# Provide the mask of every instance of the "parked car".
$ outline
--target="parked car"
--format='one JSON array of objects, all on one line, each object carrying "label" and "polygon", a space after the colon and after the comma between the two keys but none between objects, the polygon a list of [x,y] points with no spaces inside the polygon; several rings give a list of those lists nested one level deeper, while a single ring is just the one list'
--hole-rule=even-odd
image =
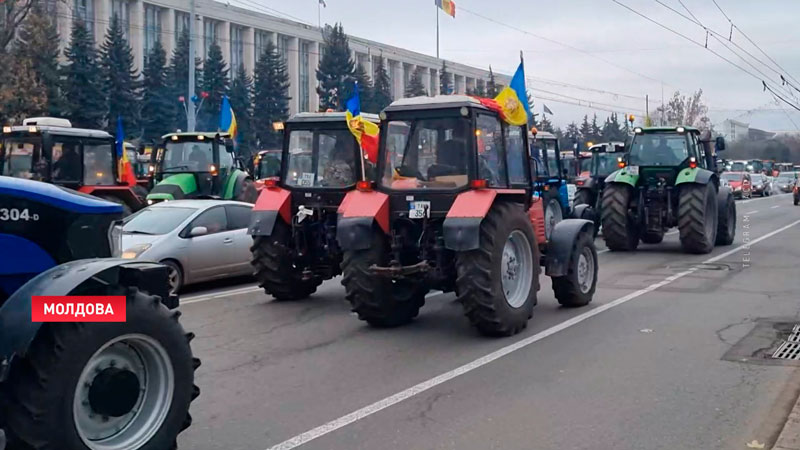
[{"label": "parked car", "polygon": [[781,172],[774,182],[781,192],[786,193],[792,192],[798,175],[796,172],[787,171],[785,172]]},{"label": "parked car", "polygon": [[170,268],[169,280],[171,293],[176,293],[184,286],[194,283],[211,280],[252,274],[250,247],[253,239],[246,233],[251,214],[252,204],[234,201],[197,199],[170,201],[154,204],[126,218],[123,225],[122,248],[122,258],[162,262]]},{"label": "parked car", "polygon": [[752,197],[752,189],[751,174],[744,172],[725,172],[721,174],[721,178],[726,181],[728,185],[733,189],[734,197],[738,199]]},{"label": "parked car", "polygon": [[769,179],[766,175],[758,173],[751,174],[752,191],[753,195],[757,195],[762,197],[769,196],[771,192]]},{"label": "parked car", "polygon": [[732,172],[742,172],[749,171],[747,161],[738,160],[736,161],[729,161],[729,165],[728,165],[726,170]]}]

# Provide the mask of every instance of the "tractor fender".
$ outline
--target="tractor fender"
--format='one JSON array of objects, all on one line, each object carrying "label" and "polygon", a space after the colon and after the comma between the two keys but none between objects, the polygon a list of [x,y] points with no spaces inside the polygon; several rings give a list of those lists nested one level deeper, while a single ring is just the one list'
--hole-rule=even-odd
[{"label": "tractor fender", "polygon": [[595,222],[596,215],[596,211],[591,205],[585,204],[579,204],[574,207],[571,214],[571,218],[589,220]]},{"label": "tractor fender", "polygon": [[274,228],[276,221],[279,217],[287,224],[291,224],[291,193],[287,190],[276,186],[261,189],[257,200],[253,207],[251,214],[251,220],[248,230],[248,234],[254,236],[270,236]]},{"label": "tractor fender", "polygon": [[480,244],[480,226],[483,219],[488,213],[496,198],[498,191],[491,189],[482,189],[462,192],[457,196],[446,217],[443,224],[443,235],[446,248],[455,251],[467,251],[479,248]]},{"label": "tractor fender", "polygon": [[373,224],[377,224],[384,233],[389,234],[389,196],[381,192],[373,191],[363,191],[355,190],[347,193],[337,210],[338,218],[336,230],[339,246],[344,250],[363,250],[371,247],[373,228]]},{"label": "tractor fender", "polygon": [[157,263],[105,258],[73,261],[53,267],[30,280],[8,298],[0,309],[0,379],[2,379],[3,371],[14,355],[25,353],[41,327],[42,323],[32,321],[32,296],[59,296],[68,295],[92,277],[98,277],[110,285],[120,285],[128,287],[135,287],[161,297],[164,304],[171,309],[178,308],[178,297],[168,295],[168,271],[166,267]]},{"label": "tractor fender", "polygon": [[702,184],[704,185],[709,183],[714,173],[708,170],[699,168],[685,168],[678,173],[675,184],[676,186],[682,184],[691,183]]},{"label": "tractor fender", "polygon": [[556,224],[552,231],[547,247],[545,270],[546,275],[553,277],[563,276],[567,275],[570,259],[574,244],[578,236],[582,232],[587,232],[594,236],[594,226],[593,222],[583,219],[566,219]]},{"label": "tractor fender", "polygon": [[628,172],[627,168],[623,168],[614,172],[608,176],[605,180],[606,183],[623,183],[635,187],[638,181],[639,175],[635,175]]},{"label": "tractor fender", "polygon": [[187,173],[180,173],[168,176],[154,186],[151,190],[147,197],[148,200],[176,200],[185,198],[187,195],[196,193],[198,189],[197,180],[193,174]]},{"label": "tractor fender", "polygon": [[245,180],[250,178],[248,174],[240,170],[235,170],[228,179],[224,191],[222,198],[227,199],[238,199],[241,191]]}]

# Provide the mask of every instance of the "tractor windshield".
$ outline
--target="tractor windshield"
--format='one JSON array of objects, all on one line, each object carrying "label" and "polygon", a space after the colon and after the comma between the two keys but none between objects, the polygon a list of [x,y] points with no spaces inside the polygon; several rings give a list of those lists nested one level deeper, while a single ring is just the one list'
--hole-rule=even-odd
[{"label": "tractor windshield", "polygon": [[454,189],[466,186],[468,182],[468,161],[470,154],[468,147],[468,133],[471,125],[467,119],[453,117],[395,121],[389,122],[385,142],[385,164],[381,181],[382,185],[398,190],[413,189]]},{"label": "tractor windshield", "polygon": [[730,167],[729,171],[736,171],[741,172],[745,171],[747,165],[743,162],[733,162]]},{"label": "tractor windshield", "polygon": [[34,150],[38,151],[39,141],[8,139],[3,141],[0,147],[0,175],[29,179],[34,179],[33,162]]},{"label": "tractor windshield", "polygon": [[614,153],[595,153],[592,158],[592,167],[591,171],[592,175],[603,177],[607,177],[618,168],[618,154]]},{"label": "tractor windshield", "polygon": [[115,184],[114,169],[114,158],[112,152],[116,151],[110,142],[88,142],[83,145],[84,171],[84,185],[96,185],[109,186]]},{"label": "tractor windshield", "polygon": [[257,179],[262,179],[274,177],[278,177],[280,175],[281,163],[281,153],[267,153],[258,157],[256,172]]},{"label": "tractor windshield", "polygon": [[[175,173],[186,172],[190,173],[211,172],[211,167],[214,162],[214,144],[211,139],[199,141],[167,141],[162,155],[160,155],[160,171],[163,173]],[[222,151],[220,155],[220,169],[231,168],[233,165],[233,161],[228,152]]]},{"label": "tractor windshield", "polygon": [[289,145],[284,182],[287,186],[302,187],[337,188],[343,188],[355,185],[357,178],[357,167],[356,163],[357,147],[357,142],[349,130],[345,129],[329,130],[291,130],[289,138]]},{"label": "tractor windshield", "polygon": [[651,133],[653,134],[638,134],[634,136],[631,146],[629,157],[629,164],[636,166],[678,166],[689,157],[686,136],[682,134]]}]

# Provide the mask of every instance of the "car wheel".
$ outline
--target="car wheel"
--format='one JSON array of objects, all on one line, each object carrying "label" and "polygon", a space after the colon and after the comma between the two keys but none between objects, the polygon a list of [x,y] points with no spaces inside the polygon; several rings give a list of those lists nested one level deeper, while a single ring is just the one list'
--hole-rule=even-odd
[{"label": "car wheel", "polygon": [[160,262],[169,268],[169,272],[168,277],[170,292],[170,294],[177,295],[183,286],[183,282],[184,278],[182,270],[180,266],[176,261],[172,260],[165,260]]}]

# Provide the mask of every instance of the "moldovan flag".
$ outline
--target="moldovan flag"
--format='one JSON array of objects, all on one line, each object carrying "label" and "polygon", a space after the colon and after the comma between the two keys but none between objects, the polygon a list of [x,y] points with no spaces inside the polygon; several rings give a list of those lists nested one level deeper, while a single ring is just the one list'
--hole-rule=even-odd
[{"label": "moldovan flag", "polygon": [[346,118],[348,127],[359,143],[368,160],[374,163],[377,163],[379,135],[379,126],[361,118],[359,90],[357,81],[354,85],[354,91],[353,95],[346,103]]},{"label": "moldovan flag", "polygon": [[452,0],[435,0],[436,6],[443,10],[447,14],[454,18],[456,11],[456,3]]},{"label": "moldovan flag", "polygon": [[115,144],[118,164],[118,173],[121,181],[131,186],[135,186],[137,184],[137,180],[131,164],[128,158],[124,145],[124,133],[123,122],[121,116],[118,116],[116,131],[116,140]]},{"label": "moldovan flag", "polygon": [[223,95],[220,116],[220,130],[224,131],[230,134],[231,139],[235,139],[238,130],[235,115],[233,111],[228,97]]},{"label": "moldovan flag", "polygon": [[530,114],[525,85],[524,64],[521,62],[513,77],[509,85],[502,90],[495,98],[495,100],[502,110],[504,120],[512,125],[519,126],[526,125]]}]

